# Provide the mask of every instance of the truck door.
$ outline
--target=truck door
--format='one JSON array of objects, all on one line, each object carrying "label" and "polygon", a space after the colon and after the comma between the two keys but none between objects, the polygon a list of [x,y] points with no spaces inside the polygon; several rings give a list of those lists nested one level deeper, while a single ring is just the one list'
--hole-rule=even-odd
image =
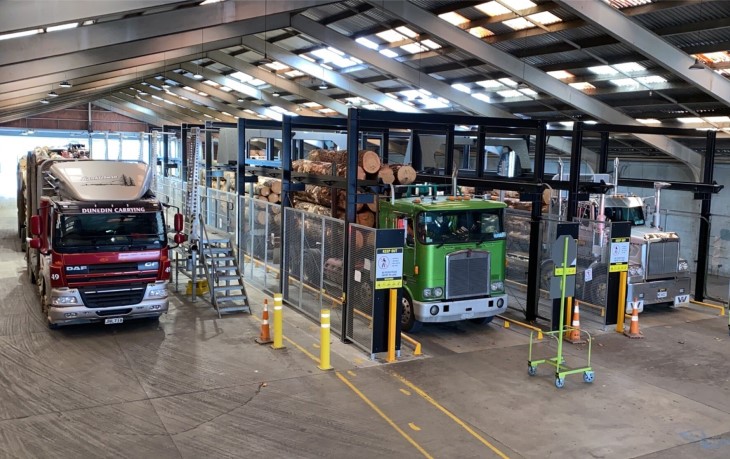
[{"label": "truck door", "polygon": [[415,264],[415,253],[417,241],[417,238],[415,234],[415,224],[414,220],[411,216],[403,214],[398,214],[396,217],[395,227],[399,229],[405,229],[404,252],[403,264],[404,262],[403,273],[406,281],[413,276],[413,267]]}]

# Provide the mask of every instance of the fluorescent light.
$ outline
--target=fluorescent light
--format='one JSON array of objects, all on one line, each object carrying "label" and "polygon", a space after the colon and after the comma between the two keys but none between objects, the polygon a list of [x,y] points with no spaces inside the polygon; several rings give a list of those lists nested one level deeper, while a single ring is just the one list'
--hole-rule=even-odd
[{"label": "fluorescent light", "polygon": [[197,73],[193,74],[192,78],[198,80],[202,80],[204,78],[203,75],[200,74],[196,72]]},{"label": "fluorescent light", "polygon": [[199,6],[216,3],[222,2],[224,0],[203,0],[199,5]]},{"label": "fluorescent light", "polygon": [[635,120],[643,124],[659,124],[661,123],[658,119],[652,118],[648,118],[650,119],[637,119]]},{"label": "fluorescent light", "polygon": [[43,29],[32,29],[29,30],[0,35],[0,40],[12,39],[27,36],[43,33]]},{"label": "fluorescent light", "polygon": [[72,22],[74,23],[70,23],[59,25],[47,27],[46,30],[48,32],[52,32],[70,29],[78,27],[78,22]]}]

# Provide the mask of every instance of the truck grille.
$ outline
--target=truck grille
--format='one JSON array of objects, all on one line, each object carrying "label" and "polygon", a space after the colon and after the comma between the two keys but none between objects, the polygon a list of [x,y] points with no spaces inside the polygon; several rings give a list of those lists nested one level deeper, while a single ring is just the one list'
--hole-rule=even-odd
[{"label": "truck grille", "polygon": [[100,308],[139,304],[143,300],[146,289],[146,285],[140,284],[132,285],[107,287],[83,288],[79,289],[83,302],[87,308]]},{"label": "truck grille", "polygon": [[446,275],[446,299],[453,299],[467,297],[488,295],[490,283],[490,253],[485,251],[463,250],[446,255],[446,262],[447,266]]},{"label": "truck grille", "polygon": [[647,277],[654,277],[668,275],[676,273],[678,264],[679,244],[679,240],[672,240],[670,241],[653,242],[648,244],[647,251]]}]

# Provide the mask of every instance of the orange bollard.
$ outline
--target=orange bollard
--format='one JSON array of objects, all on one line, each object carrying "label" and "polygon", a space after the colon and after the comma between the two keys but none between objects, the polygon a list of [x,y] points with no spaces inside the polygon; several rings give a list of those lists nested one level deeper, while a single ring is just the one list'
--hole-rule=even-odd
[{"label": "orange bollard", "polygon": [[576,298],[574,307],[573,312],[572,324],[571,329],[566,340],[567,341],[573,344],[583,344],[587,341],[581,338],[580,328],[579,309],[579,302]]},{"label": "orange bollard", "polygon": [[270,333],[269,321],[268,310],[268,304],[267,299],[264,299],[264,308],[262,318],[260,337],[256,338],[255,341],[260,344],[268,344],[273,342]]},{"label": "orange bollard", "polygon": [[632,305],[632,312],[630,328],[628,332],[624,331],[624,335],[630,338],[635,339],[642,339],[644,338],[639,328],[638,311],[637,303],[635,300]]}]

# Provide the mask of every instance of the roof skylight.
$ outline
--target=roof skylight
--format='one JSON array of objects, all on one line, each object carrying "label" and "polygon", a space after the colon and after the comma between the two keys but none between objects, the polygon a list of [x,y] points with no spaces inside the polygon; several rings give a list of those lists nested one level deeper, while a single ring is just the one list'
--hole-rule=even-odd
[{"label": "roof skylight", "polygon": [[573,83],[569,83],[569,86],[579,90],[584,91],[596,89],[595,86],[588,82],[577,82]]},{"label": "roof skylight", "polygon": [[562,19],[551,13],[547,11],[526,16],[528,19],[534,22],[539,24],[546,25],[562,22]]},{"label": "roof skylight", "polygon": [[474,7],[490,17],[502,15],[511,13],[511,11],[502,5],[494,1],[490,1],[476,6]]},{"label": "roof skylight", "polygon": [[522,30],[533,27],[537,27],[533,23],[522,17],[518,17],[510,20],[503,21],[503,23],[514,30]]},{"label": "roof skylight", "polygon": [[635,62],[627,62],[629,63],[614,64],[613,67],[620,71],[625,73],[646,71],[645,67],[644,67],[639,64]]},{"label": "roof skylight", "polygon": [[547,74],[557,79],[563,80],[573,78],[574,76],[573,74],[564,70],[559,70],[555,71],[551,71],[547,72]]},{"label": "roof skylight", "polygon": [[453,25],[458,26],[464,23],[469,22],[469,19],[457,13],[452,11],[453,12],[444,13],[439,15],[439,19],[440,18],[452,24]]},{"label": "roof skylight", "polygon": [[358,43],[366,47],[374,50],[378,50],[379,46],[378,44],[366,38],[362,37],[361,37],[354,40]]},{"label": "roof skylight", "polygon": [[515,87],[519,84],[513,80],[509,78],[502,78],[498,80],[501,83],[506,86],[510,86]]},{"label": "roof skylight", "polygon": [[507,90],[499,91],[498,90],[497,94],[502,97],[505,98],[510,98],[519,97],[523,95],[520,91],[512,89]]},{"label": "roof skylight", "polygon": [[488,29],[487,29],[483,27],[480,26],[469,29],[469,33],[480,38],[485,38],[483,37],[494,35],[494,33]]},{"label": "roof skylight", "polygon": [[617,74],[618,72],[617,70],[607,65],[604,65],[600,66],[588,67],[588,70],[593,73],[597,75],[608,76]]},{"label": "roof skylight", "polygon": [[503,84],[496,80],[482,80],[484,81],[479,81],[475,83],[487,89],[492,89],[497,88],[503,86],[501,85]]},{"label": "roof skylight", "polygon": [[620,78],[622,79],[618,79],[610,80],[610,83],[614,84],[615,86],[624,87],[632,87],[639,86],[639,83],[635,80],[631,78]]},{"label": "roof skylight", "polygon": [[693,124],[702,123],[705,121],[701,118],[697,117],[678,117],[680,118],[676,118],[678,122],[685,124]]},{"label": "roof skylight", "polygon": [[432,40],[428,39],[421,41],[422,44],[427,46],[432,49],[437,49],[441,48],[441,45],[437,43]]},{"label": "roof skylight", "polygon": [[421,43],[412,43],[400,46],[400,48],[407,52],[411,54],[415,54],[421,52],[425,52],[429,51],[429,48],[420,44]]},{"label": "roof skylight", "polygon": [[414,38],[418,36],[416,32],[409,28],[405,26],[400,26],[395,29],[395,30],[409,38]]},{"label": "roof skylight", "polygon": [[276,61],[273,62],[265,64],[265,66],[273,70],[274,71],[279,71],[287,69],[289,69],[289,66],[280,62]]},{"label": "roof skylight", "polygon": [[392,43],[404,40],[406,37],[403,35],[392,29],[376,33],[377,36],[390,43]]},{"label": "roof skylight", "polygon": [[640,82],[644,84],[649,84],[666,83],[667,81],[665,78],[657,75],[651,75],[647,76],[637,77],[635,79]]},{"label": "roof skylight", "polygon": [[387,57],[392,58],[398,57],[398,53],[386,48],[379,51],[379,52]]}]

